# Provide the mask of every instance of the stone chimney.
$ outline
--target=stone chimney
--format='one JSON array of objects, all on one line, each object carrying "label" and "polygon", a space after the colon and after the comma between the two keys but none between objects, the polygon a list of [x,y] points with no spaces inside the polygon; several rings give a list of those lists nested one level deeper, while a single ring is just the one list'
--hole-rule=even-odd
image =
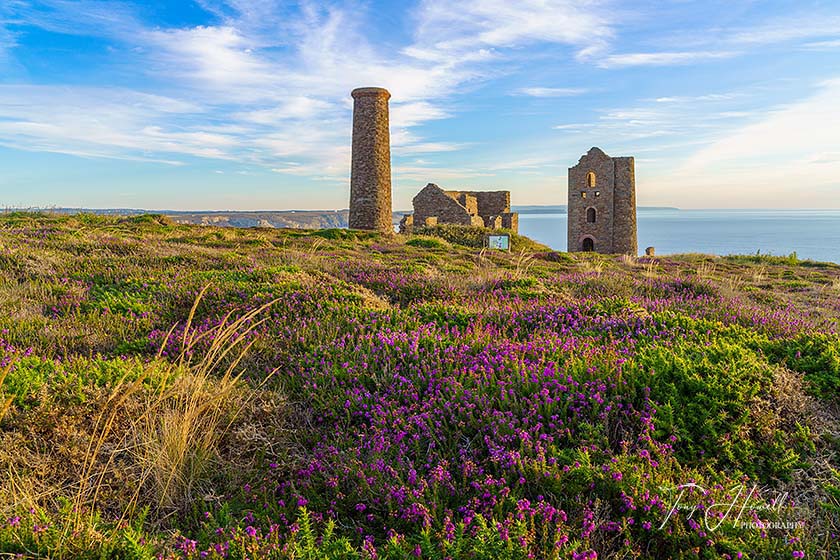
[{"label": "stone chimney", "polygon": [[389,234],[394,234],[392,215],[389,116],[388,100],[391,94],[384,88],[356,88],[351,94],[354,99],[352,145],[351,183],[349,217],[349,225],[351,229],[373,230]]}]

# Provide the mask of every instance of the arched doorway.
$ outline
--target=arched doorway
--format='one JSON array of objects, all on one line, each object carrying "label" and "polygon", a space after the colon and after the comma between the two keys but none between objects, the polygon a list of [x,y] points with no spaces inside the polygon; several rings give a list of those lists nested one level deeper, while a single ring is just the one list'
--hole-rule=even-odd
[{"label": "arched doorway", "polygon": [[582,244],[582,250],[586,252],[589,252],[594,251],[594,241],[591,237],[587,237],[583,239]]},{"label": "arched doorway", "polygon": [[590,223],[595,223],[596,221],[596,209],[591,207],[587,209],[587,222]]}]

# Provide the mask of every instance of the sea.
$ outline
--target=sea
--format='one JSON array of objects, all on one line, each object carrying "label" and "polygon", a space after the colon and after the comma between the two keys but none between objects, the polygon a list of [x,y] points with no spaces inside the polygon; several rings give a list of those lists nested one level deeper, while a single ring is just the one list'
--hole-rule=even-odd
[{"label": "sea", "polygon": [[[658,255],[689,253],[699,253],[719,255],[742,255],[758,253],[768,255],[787,256],[793,253],[800,259],[840,263],[840,210],[707,210],[639,209],[637,213],[639,251],[643,254],[646,247],[654,246]],[[519,232],[554,249],[563,251],[567,250],[567,215],[563,213],[521,213],[519,217]]]}]

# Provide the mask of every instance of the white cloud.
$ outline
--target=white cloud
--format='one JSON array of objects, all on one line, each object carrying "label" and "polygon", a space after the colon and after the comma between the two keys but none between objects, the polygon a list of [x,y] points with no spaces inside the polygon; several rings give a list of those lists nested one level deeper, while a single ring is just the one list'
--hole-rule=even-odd
[{"label": "white cloud", "polygon": [[232,27],[201,26],[188,29],[158,30],[144,31],[138,38],[147,49],[153,49],[159,66],[163,63],[162,69],[168,74],[175,74],[191,79],[204,86],[217,86],[227,88],[234,83],[244,86],[264,85],[269,86],[277,79],[272,76],[270,65],[256,56],[252,49],[255,45]]},{"label": "white cloud", "polygon": [[603,1],[576,2],[569,0],[520,0],[514,3],[507,0],[465,0],[453,3],[447,0],[424,0],[418,12],[417,42],[425,47],[425,53],[458,53],[479,48],[497,48],[512,47],[542,42],[569,45],[576,48],[580,56],[592,56],[604,48],[613,36],[612,23]]},{"label": "white cloud", "polygon": [[840,35],[840,17],[813,12],[805,16],[793,17],[789,16],[782,19],[777,19],[757,24],[751,28],[728,31],[722,38],[727,41],[737,44],[749,44],[760,45],[787,42],[793,40]]},{"label": "white cloud", "polygon": [[162,161],[159,156],[145,154],[176,154],[225,159],[231,158],[224,148],[234,145],[234,140],[223,135],[197,130],[178,130],[166,123],[181,114],[197,113],[201,111],[198,107],[183,101],[121,89],[87,88],[69,88],[57,86],[18,86],[0,85],[0,140],[4,145],[25,149],[97,157]]},{"label": "white cloud", "polygon": [[829,50],[840,49],[840,39],[832,40],[812,42],[804,44],[802,48],[809,50]]},{"label": "white cloud", "polygon": [[686,163],[689,168],[697,168],[713,166],[726,162],[731,164],[751,166],[757,160],[760,166],[772,169],[783,163],[797,160],[805,155],[828,150],[840,149],[840,105],[836,102],[840,97],[840,78],[823,82],[813,96],[803,100],[768,112],[762,120],[735,130],[697,153]]},{"label": "white cloud", "polygon": [[659,66],[688,64],[701,61],[728,58],[738,54],[732,51],[685,51],[683,52],[659,52],[637,53],[628,53],[609,55],[598,61],[598,66],[605,68],[615,68],[637,66]]},{"label": "white cloud", "polygon": [[546,97],[559,97],[580,95],[589,91],[584,88],[568,88],[546,87],[527,87],[525,88],[521,88],[515,91],[516,94],[541,98]]},{"label": "white cloud", "polygon": [[[3,104],[0,141],[27,149],[84,154],[89,157],[120,157],[172,161],[179,156],[233,160],[290,173],[337,178],[346,176],[349,163],[351,89],[361,84],[385,86],[392,92],[391,119],[394,154],[400,156],[458,150],[465,145],[421,136],[415,131],[426,122],[452,117],[445,101],[472,83],[499,71],[484,66],[504,56],[504,50],[540,42],[570,46],[580,54],[606,43],[612,36],[611,23],[601,2],[578,3],[567,0],[527,0],[515,3],[498,0],[468,0],[455,6],[445,0],[422,0],[413,15],[414,41],[402,48],[381,49],[369,42],[365,6],[352,0],[342,4],[290,3],[277,0],[199,0],[199,4],[217,19],[213,24],[194,27],[149,27],[136,7],[126,3],[91,0],[43,0],[36,5],[15,1],[16,19],[52,32],[100,37],[118,48],[128,69],[145,72],[149,90],[171,92],[154,98],[137,91],[69,86],[59,90],[33,87],[20,95],[20,104]],[[525,95],[569,95],[578,91],[560,88],[531,88]],[[50,105],[53,94],[61,100],[56,106]],[[5,89],[5,102],[13,92]]]},{"label": "white cloud", "polygon": [[326,101],[305,96],[296,96],[281,101],[275,106],[270,108],[239,112],[232,115],[232,119],[270,126],[276,125],[288,119],[309,119],[318,117],[334,109],[334,105]]},{"label": "white cloud", "polygon": [[445,119],[451,116],[449,112],[440,107],[424,101],[409,103],[394,103],[390,108],[390,123],[392,127],[401,128],[405,128],[412,127],[424,122],[431,120]]},{"label": "white cloud", "polygon": [[722,94],[710,94],[691,96],[668,96],[655,98],[654,101],[658,103],[693,103],[709,101],[724,101],[734,99],[740,96],[740,94],[734,93],[726,93]]},{"label": "white cloud", "polygon": [[590,126],[590,124],[582,123],[570,123],[568,124],[556,125],[551,128],[558,130],[579,130],[584,128]]},{"label": "white cloud", "polygon": [[661,184],[679,184],[688,205],[707,206],[710,200],[726,200],[728,205],[756,206],[819,207],[827,203],[814,197],[815,189],[836,188],[840,185],[840,109],[836,101],[840,96],[840,78],[821,83],[816,92],[806,99],[768,111],[755,122],[723,132],[716,139],[697,150],[674,171],[661,179]]}]

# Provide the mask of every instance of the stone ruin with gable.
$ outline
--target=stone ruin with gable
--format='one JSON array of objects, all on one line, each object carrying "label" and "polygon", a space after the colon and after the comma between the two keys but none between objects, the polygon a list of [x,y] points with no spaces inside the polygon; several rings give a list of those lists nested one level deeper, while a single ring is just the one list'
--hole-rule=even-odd
[{"label": "stone ruin with gable", "polygon": [[414,214],[405,214],[400,224],[400,233],[410,233],[414,227],[423,227],[441,224],[449,224],[484,227],[492,229],[505,229],[518,232],[518,213],[510,212],[510,191],[450,191],[444,190],[434,183],[430,183],[413,198]]}]

